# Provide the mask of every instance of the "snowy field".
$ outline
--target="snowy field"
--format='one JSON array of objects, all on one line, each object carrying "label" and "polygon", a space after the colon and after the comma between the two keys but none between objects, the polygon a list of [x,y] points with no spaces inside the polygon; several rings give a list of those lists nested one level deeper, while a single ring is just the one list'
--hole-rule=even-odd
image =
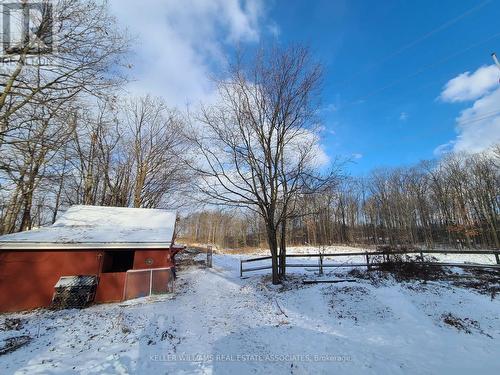
[{"label": "snowy field", "polygon": [[[0,315],[0,337],[2,341],[12,336],[28,335],[34,338],[28,345],[11,353],[0,356],[1,374],[221,374],[462,374],[500,374],[500,296],[483,295],[472,289],[461,288],[444,281],[424,282],[417,281],[398,283],[389,277],[378,282],[363,278],[347,283],[302,285],[302,275],[310,279],[314,274],[298,269],[284,286],[271,286],[268,277],[257,275],[244,279],[239,278],[239,255],[214,255],[214,269],[207,269],[191,266],[180,271],[175,294],[106,305],[98,305],[82,310],[53,311],[39,310],[34,312]],[[5,328],[6,324],[19,317],[21,325],[18,330]],[[338,273],[334,277],[344,277]]]}]

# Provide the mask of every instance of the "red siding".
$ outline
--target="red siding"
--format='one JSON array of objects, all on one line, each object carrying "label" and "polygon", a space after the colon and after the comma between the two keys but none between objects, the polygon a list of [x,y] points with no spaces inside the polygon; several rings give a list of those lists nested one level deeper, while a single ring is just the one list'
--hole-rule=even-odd
[{"label": "red siding", "polygon": [[[133,268],[138,269],[159,268],[172,266],[173,264],[171,259],[171,255],[169,250],[145,249],[146,250],[136,251],[134,259],[134,264]],[[148,265],[146,261],[148,259],[152,260],[152,264]]]},{"label": "red siding", "polygon": [[[80,275],[100,275],[100,280],[96,295],[96,302],[118,301],[122,299],[125,276],[125,272],[119,273],[100,273],[101,266],[102,250],[88,250],[6,251],[0,251],[0,285],[2,290],[0,294],[0,312],[17,311],[40,307],[50,306],[54,290],[54,286],[61,276]],[[171,251],[163,249],[135,249],[134,269],[156,268],[172,266]],[[153,263],[149,266],[145,261],[150,257]]]},{"label": "red siding", "polygon": [[125,283],[126,272],[119,272],[117,273],[101,273],[98,287],[96,292],[95,301],[98,302],[107,302],[118,301],[122,300],[123,295],[123,291]]}]

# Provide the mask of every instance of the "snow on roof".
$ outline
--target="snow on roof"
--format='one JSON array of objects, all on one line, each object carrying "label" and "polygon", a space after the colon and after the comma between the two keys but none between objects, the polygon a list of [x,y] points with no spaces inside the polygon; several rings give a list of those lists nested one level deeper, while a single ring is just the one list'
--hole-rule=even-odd
[{"label": "snow on roof", "polygon": [[66,247],[91,248],[95,247],[136,248],[169,247],[172,242],[175,227],[176,217],[176,212],[160,209],[154,209],[111,207],[87,206],[78,205],[70,207],[53,225],[23,232],[0,236],[0,249],[21,248],[25,249],[43,247],[49,248],[54,247]]}]

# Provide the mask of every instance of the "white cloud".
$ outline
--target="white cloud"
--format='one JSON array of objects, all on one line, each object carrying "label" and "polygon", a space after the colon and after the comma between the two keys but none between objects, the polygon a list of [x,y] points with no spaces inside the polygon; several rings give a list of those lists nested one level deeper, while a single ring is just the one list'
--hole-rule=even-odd
[{"label": "white cloud", "polygon": [[314,144],[312,153],[314,154],[314,158],[313,167],[325,167],[331,164],[331,160],[330,156],[326,153],[324,146],[318,141]]},{"label": "white cloud", "polygon": [[463,111],[457,120],[457,130],[459,134],[453,146],[454,151],[479,152],[495,144],[500,142],[500,88],[497,89],[489,94],[474,102],[473,106]]},{"label": "white cloud", "polygon": [[447,82],[440,96],[440,99],[446,102],[458,102],[474,100],[483,96],[495,88],[498,83],[499,73],[498,68],[494,65],[480,67],[473,73],[465,72]]},{"label": "white cloud", "polygon": [[457,138],[437,147],[434,152],[437,156],[451,151],[472,153],[482,151],[493,145],[500,142],[500,87],[498,81],[499,73],[497,67],[493,65],[480,67],[473,73],[465,72],[454,78],[448,82],[440,96],[442,100],[450,102],[474,101],[470,107],[462,111],[456,120],[456,126]]},{"label": "white cloud", "polygon": [[363,154],[359,153],[353,153],[352,156],[352,158],[357,160],[362,158],[363,156]]},{"label": "white cloud", "polygon": [[453,151],[453,147],[455,143],[455,141],[450,141],[450,142],[440,145],[434,149],[434,152],[433,152],[435,156],[439,157]]},{"label": "white cloud", "polygon": [[[196,105],[200,102],[216,102],[217,94],[210,78],[226,66],[226,51],[239,47],[243,43],[258,43],[264,33],[268,33],[275,37],[279,37],[280,29],[276,23],[266,17],[265,0],[150,0],[146,1],[128,0],[110,0],[111,10],[117,17],[120,24],[128,28],[130,34],[137,37],[133,44],[134,49],[132,74],[136,79],[126,88],[131,94],[140,95],[148,93],[164,97],[170,105],[182,107],[187,104]],[[300,148],[302,143],[312,143],[312,164],[319,166],[327,165],[331,160],[321,144],[321,140],[314,132],[305,132],[300,142],[293,147]],[[336,107],[332,104],[328,109],[334,111]]]},{"label": "white cloud", "polygon": [[235,47],[239,44],[259,41],[264,20],[264,4],[262,0],[151,0],[147,1],[127,0],[111,0],[110,5],[120,24],[126,27],[132,35],[137,37],[134,41],[133,67],[131,74],[134,79],[127,88],[132,94],[140,95],[147,93],[164,97],[172,105],[183,106],[188,103],[196,104],[201,101],[209,101],[214,94],[214,89],[210,77],[225,65],[225,49]]},{"label": "white cloud", "polygon": [[400,120],[402,121],[406,121],[408,118],[408,114],[405,112],[401,112],[400,116],[399,117]]},{"label": "white cloud", "polygon": [[324,167],[330,164],[331,161],[322,144],[321,145],[320,129],[308,130],[310,129],[303,129],[296,133],[287,140],[287,144],[284,150],[286,158],[293,163],[298,163],[301,158],[307,155],[306,161],[306,165],[310,167],[317,168]]}]

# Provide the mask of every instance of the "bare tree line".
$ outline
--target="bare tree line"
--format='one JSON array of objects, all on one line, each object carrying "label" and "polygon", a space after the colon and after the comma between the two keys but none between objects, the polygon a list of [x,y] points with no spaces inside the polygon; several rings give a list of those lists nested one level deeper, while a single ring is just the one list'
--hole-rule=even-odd
[{"label": "bare tree line", "polygon": [[[473,248],[499,248],[500,224],[500,148],[498,146],[485,152],[476,154],[450,154],[437,161],[426,161],[412,167],[376,170],[366,177],[346,178],[332,189],[305,198],[298,204],[300,212],[307,213],[290,220],[287,237],[290,245],[364,244],[395,247],[400,246],[423,246],[431,248],[438,246],[455,247],[460,249]],[[254,246],[265,246],[262,240],[263,226],[257,218],[236,212],[207,211],[190,215],[184,220],[184,236],[190,241],[215,243],[225,247]],[[222,221],[224,225],[215,225]]]},{"label": "bare tree line", "polygon": [[146,208],[179,206],[178,194],[187,182],[187,176],[181,160],[186,144],[181,133],[181,122],[176,112],[169,110],[160,98],[142,97],[129,100],[118,108],[112,108],[113,104],[106,103],[87,111],[75,110],[62,120],[57,118],[32,119],[33,124],[23,134],[23,139],[8,145],[1,152],[9,166],[1,175],[3,199],[1,205],[2,233],[9,233],[53,222],[61,208],[76,204],[142,207]]},{"label": "bare tree line", "polygon": [[[57,52],[48,54],[36,53],[35,42],[28,38],[12,55],[12,64],[2,64],[0,74],[0,233],[11,233],[54,222],[59,212],[71,205],[76,204],[146,207],[162,207],[180,204],[175,196],[186,182],[186,174],[180,159],[185,149],[181,118],[177,111],[168,107],[162,99],[149,96],[121,99],[120,86],[126,81],[122,70],[129,44],[128,38],[108,12],[106,3],[87,0],[62,0],[44,4],[39,29],[34,32],[40,40],[47,38],[47,28],[51,28],[57,41]],[[52,18],[44,18],[44,13],[50,12]]]}]

